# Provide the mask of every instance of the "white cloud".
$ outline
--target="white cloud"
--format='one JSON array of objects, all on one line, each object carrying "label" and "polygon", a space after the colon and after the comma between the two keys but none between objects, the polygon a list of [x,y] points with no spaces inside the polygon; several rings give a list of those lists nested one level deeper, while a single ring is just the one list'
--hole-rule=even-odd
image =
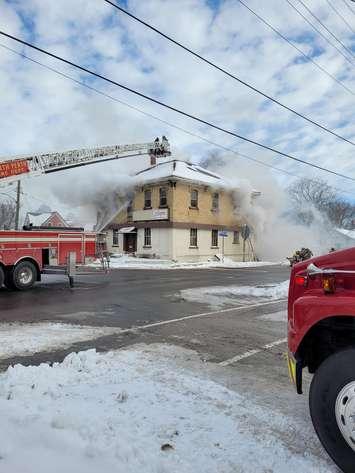
[{"label": "white cloud", "polygon": [[[354,172],[352,147],[310,125],[277,106],[268,104],[258,95],[191,56],[103,2],[88,2],[84,0],[43,1],[39,0],[1,2],[0,9],[0,28],[98,71],[114,79],[227,128],[277,147],[302,158],[350,175]],[[354,140],[354,98],[308,62],[298,61],[298,53],[269,30],[236,1],[221,1],[215,8],[204,0],[182,0],[178,2],[129,0],[128,9],[153,25],[290,106]],[[205,144],[96,94],[0,48],[0,80],[2,125],[0,129],[1,155],[24,153],[117,143],[143,142],[166,133],[177,151],[198,160],[207,151]],[[355,91],[353,68],[335,50],[310,30],[309,26],[284,2],[260,2],[255,0],[247,3],[287,36],[297,40],[297,46],[309,54],[317,53],[314,59]],[[271,164],[277,164],[295,173],[312,176],[315,172],[205,127],[145,101],[106,83],[89,79],[90,83],[105,92],[224,145],[233,147]],[[135,164],[116,163],[59,174],[52,178],[34,179],[25,183],[25,191],[57,206],[61,206],[58,196],[79,179],[91,188],[97,179],[125,175]],[[311,3],[314,11],[347,45],[355,45],[350,31],[321,0]],[[25,53],[76,78],[89,81],[83,74],[25,48]],[[317,173],[333,184],[355,190],[351,183]],[[20,51],[22,47],[0,37],[0,42]]]}]

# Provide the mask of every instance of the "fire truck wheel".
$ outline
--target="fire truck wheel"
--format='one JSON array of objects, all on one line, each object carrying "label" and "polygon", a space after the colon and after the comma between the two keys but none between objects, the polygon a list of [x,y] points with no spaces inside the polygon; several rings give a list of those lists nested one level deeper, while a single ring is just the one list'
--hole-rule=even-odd
[{"label": "fire truck wheel", "polygon": [[37,278],[37,270],[35,266],[32,262],[28,261],[20,261],[13,269],[11,275],[11,282],[16,290],[26,290],[31,288],[34,284]]},{"label": "fire truck wheel", "polygon": [[3,269],[0,265],[0,288],[2,287],[5,281],[5,274]]},{"label": "fire truck wheel", "polygon": [[311,418],[317,434],[327,452],[344,473],[354,473],[355,457],[355,348],[348,348],[332,355],[323,362],[314,375],[311,386],[309,398]]}]

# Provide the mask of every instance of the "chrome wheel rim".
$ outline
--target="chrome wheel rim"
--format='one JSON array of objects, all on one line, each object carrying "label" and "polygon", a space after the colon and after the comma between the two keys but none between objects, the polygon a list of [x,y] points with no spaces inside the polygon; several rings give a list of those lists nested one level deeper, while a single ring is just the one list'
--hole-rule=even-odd
[{"label": "chrome wheel rim", "polygon": [[335,407],[336,420],[340,431],[342,435],[351,449],[355,452],[355,381],[353,381],[344,386],[337,397]]},{"label": "chrome wheel rim", "polygon": [[32,280],[33,276],[31,269],[27,268],[23,268],[22,270],[21,268],[19,275],[18,274],[18,279],[21,285],[25,285],[29,284]]}]

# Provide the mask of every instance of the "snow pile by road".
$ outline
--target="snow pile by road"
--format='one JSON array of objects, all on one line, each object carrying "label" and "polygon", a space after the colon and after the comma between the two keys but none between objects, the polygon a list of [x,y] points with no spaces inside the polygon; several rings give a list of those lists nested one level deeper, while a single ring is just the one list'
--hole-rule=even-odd
[{"label": "snow pile by road", "polygon": [[[188,269],[229,268],[251,268],[255,267],[285,264],[281,262],[254,261],[242,262],[236,262],[229,258],[218,255],[219,259],[211,259],[210,261],[190,262],[175,262],[171,260],[165,260],[149,258],[142,258],[121,254],[113,254],[110,259],[110,267],[114,269],[153,269],[157,270],[168,269]],[[101,263],[98,261],[90,265],[95,267],[99,267]]]},{"label": "snow pile by road", "polygon": [[118,332],[121,330],[113,327],[101,327],[85,326],[57,323],[33,323],[29,324],[19,323],[2,323],[0,326],[0,337],[1,341],[0,348],[0,358],[8,358],[14,356],[24,356],[43,351],[69,347],[73,343],[92,339]]},{"label": "snow pile by road", "polygon": [[209,305],[216,308],[222,307],[226,305],[234,305],[240,303],[256,303],[262,300],[272,300],[285,299],[288,294],[289,280],[275,284],[269,284],[254,286],[238,286],[234,285],[228,286],[214,286],[188,289],[180,291],[180,297],[191,302],[197,302]]},{"label": "snow pile by road", "polygon": [[[298,438],[303,438],[304,430],[294,433],[296,440],[289,449],[284,439],[289,437],[291,427],[295,428],[292,419],[251,402],[247,395],[240,395],[208,379],[206,364],[191,368],[193,353],[172,347],[159,345],[103,354],[98,354],[93,350],[70,355],[60,364],[25,367],[17,365],[0,376],[0,471],[8,473],[98,473],[197,473],[234,472],[253,473],[271,472],[322,473],[336,471],[323,459],[304,452],[304,443],[301,449],[296,446]],[[313,440],[308,440],[306,450],[312,449]]]}]

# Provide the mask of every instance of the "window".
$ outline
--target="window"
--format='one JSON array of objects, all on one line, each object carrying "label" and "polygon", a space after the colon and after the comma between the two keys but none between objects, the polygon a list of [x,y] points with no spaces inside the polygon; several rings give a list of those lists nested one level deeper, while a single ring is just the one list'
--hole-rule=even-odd
[{"label": "window", "polygon": [[217,193],[213,193],[212,196],[212,210],[216,210],[215,211],[219,209],[219,194]]},{"label": "window", "polygon": [[211,245],[213,247],[218,247],[218,231],[217,229],[213,229],[211,233],[212,240]]},{"label": "window", "polygon": [[165,187],[161,187],[159,190],[160,207],[166,207],[167,205],[167,189]]},{"label": "window", "polygon": [[191,190],[191,196],[190,207],[193,208],[198,208],[198,191],[196,189],[192,189],[194,190]]},{"label": "window", "polygon": [[113,230],[113,240],[112,245],[115,246],[119,246],[119,231],[117,230]]},{"label": "window", "polygon": [[130,201],[127,207],[127,220],[131,221],[133,218],[133,205],[132,201]]},{"label": "window", "polygon": [[197,229],[195,228],[191,228],[190,231],[190,247],[197,247]]},{"label": "window", "polygon": [[233,244],[239,244],[239,231],[234,231],[233,234]]},{"label": "window", "polygon": [[144,247],[151,247],[151,228],[145,228],[144,231]]},{"label": "window", "polygon": [[147,208],[151,208],[152,201],[151,200],[151,190],[145,190],[144,195],[144,207]]}]

